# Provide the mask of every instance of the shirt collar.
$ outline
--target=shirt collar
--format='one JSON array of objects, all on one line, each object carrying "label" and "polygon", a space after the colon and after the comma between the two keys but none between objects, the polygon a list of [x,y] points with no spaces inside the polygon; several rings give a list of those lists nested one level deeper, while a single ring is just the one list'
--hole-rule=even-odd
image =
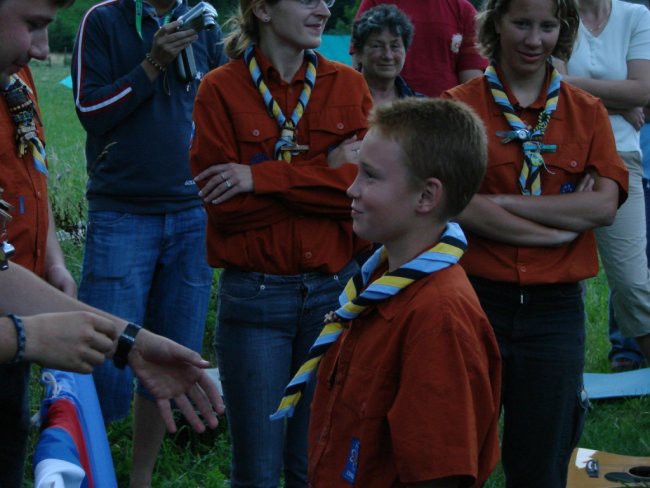
[{"label": "shirt collar", "polygon": [[[532,111],[540,111],[544,109],[546,103],[547,93],[551,78],[552,68],[549,63],[546,68],[545,80],[536,100],[525,109]],[[511,90],[503,72],[500,67],[496,64],[496,71],[505,93],[515,110],[523,108],[519,104],[518,100]],[[561,98],[558,104],[558,110],[554,111],[551,117],[557,119],[562,119],[560,110],[561,106]],[[495,102],[493,112],[494,115],[502,115],[502,110]]]},{"label": "shirt collar", "polygon": [[[270,82],[279,84],[281,81],[279,73],[272,65],[270,60],[266,57],[258,46],[254,46],[254,54],[261,72],[264,74],[264,79]],[[317,74],[317,78],[331,74],[337,71],[336,63],[334,63],[321,56],[317,51],[316,55],[318,59]],[[307,64],[305,61],[295,75],[291,83],[304,82],[306,73]]]}]

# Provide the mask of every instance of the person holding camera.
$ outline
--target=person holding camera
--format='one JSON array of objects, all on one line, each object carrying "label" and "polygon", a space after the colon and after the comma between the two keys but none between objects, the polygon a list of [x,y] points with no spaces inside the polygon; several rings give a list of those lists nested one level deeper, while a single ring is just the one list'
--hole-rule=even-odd
[{"label": "person holding camera", "polygon": [[[189,171],[188,155],[192,126],[192,107],[199,83],[205,73],[226,62],[214,8],[200,3],[197,22],[187,21],[189,6],[179,0],[116,0],[97,4],[88,11],[82,20],[74,47],[72,69],[74,97],[78,116],[87,133],[86,150],[88,178],[87,195],[89,207],[86,244],[79,298],[90,305],[128,319],[197,351],[201,348],[212,277],[204,252],[206,217]],[[163,424],[147,391],[138,386],[134,409],[134,442],[131,487],[149,486],[155,461],[164,432]],[[133,390],[131,370],[121,371],[108,364],[95,369],[94,376],[105,422],[111,422],[128,416]]]}]

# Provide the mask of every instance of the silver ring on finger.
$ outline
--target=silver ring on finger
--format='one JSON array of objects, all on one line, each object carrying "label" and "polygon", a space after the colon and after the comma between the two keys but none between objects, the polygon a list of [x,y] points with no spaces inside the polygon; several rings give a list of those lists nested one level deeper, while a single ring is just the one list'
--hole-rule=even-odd
[{"label": "silver ring on finger", "polygon": [[222,181],[226,181],[226,179],[224,175],[224,173],[219,173],[219,175]]},{"label": "silver ring on finger", "polygon": [[226,186],[229,190],[233,186],[229,179],[226,179],[225,182]]}]

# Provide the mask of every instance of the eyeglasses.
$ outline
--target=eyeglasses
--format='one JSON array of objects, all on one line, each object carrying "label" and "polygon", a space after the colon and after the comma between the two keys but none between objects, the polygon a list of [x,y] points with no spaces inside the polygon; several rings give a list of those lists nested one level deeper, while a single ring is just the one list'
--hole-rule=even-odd
[{"label": "eyeglasses", "polygon": [[330,8],[334,5],[335,1],[336,0],[297,0],[301,5],[307,8],[312,9],[316,9],[321,3],[322,2],[329,8]]}]

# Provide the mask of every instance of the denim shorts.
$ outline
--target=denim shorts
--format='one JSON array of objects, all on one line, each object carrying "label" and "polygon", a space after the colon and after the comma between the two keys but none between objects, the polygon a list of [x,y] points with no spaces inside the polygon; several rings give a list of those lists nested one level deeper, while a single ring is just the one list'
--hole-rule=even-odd
[{"label": "denim shorts", "polygon": [[[197,351],[201,350],[213,271],[207,264],[205,254],[206,213],[201,206],[180,212],[157,215],[144,215],[105,211],[89,211],[82,278],[79,290],[79,300],[135,323]],[[111,361],[107,361],[93,373],[104,418],[106,423],[126,417],[129,413],[133,390],[133,374],[129,367],[119,371]],[[150,397],[145,391],[139,388],[138,392]]]}]

